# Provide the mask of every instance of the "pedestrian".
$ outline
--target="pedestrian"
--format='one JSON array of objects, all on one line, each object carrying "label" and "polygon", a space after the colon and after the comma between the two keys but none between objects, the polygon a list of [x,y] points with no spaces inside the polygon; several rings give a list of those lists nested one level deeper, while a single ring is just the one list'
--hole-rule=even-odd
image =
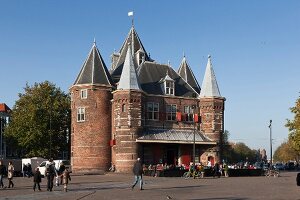
[{"label": "pedestrian", "polygon": [[8,187],[9,189],[11,185],[12,189],[14,187],[14,183],[12,181],[14,173],[14,167],[11,161],[9,161],[8,168],[8,176],[7,177],[9,182]]},{"label": "pedestrian", "polygon": [[36,167],[35,172],[33,176],[34,177],[34,181],[33,190],[35,191],[37,185],[39,191],[41,191],[40,185],[41,181],[41,174],[38,167],[37,169]]},{"label": "pedestrian", "polygon": [[56,174],[55,165],[54,167],[55,162],[54,164],[53,159],[49,159],[49,162],[46,167],[47,184],[47,191],[52,191],[53,187],[53,183],[54,177]]},{"label": "pedestrian", "polygon": [[67,168],[66,168],[63,173],[63,177],[64,191],[67,192],[67,188],[69,181],[71,181],[70,173]]},{"label": "pedestrian", "polygon": [[220,177],[220,171],[219,173],[220,168],[218,163],[216,163],[213,168],[213,173],[214,171],[213,176],[213,177],[218,176],[219,179]]},{"label": "pedestrian", "polygon": [[6,170],[5,166],[3,165],[1,159],[0,162],[0,186],[3,190],[5,187],[3,183],[3,178],[5,174]]},{"label": "pedestrian", "polygon": [[32,175],[32,168],[30,163],[28,163],[27,166],[27,171],[28,177],[29,179]]},{"label": "pedestrian", "polygon": [[63,172],[64,172],[66,168],[64,164],[63,163],[62,161],[60,164],[60,166],[58,171],[58,175],[60,178],[60,183],[62,186],[63,182]]},{"label": "pedestrian", "polygon": [[23,177],[27,176],[27,173],[28,169],[26,164],[24,162],[22,170],[23,172]]},{"label": "pedestrian", "polygon": [[132,186],[131,187],[132,191],[133,189],[138,182],[139,180],[140,184],[140,190],[143,190],[143,178],[142,180],[143,169],[142,165],[140,161],[140,158],[137,158],[137,160],[134,164],[133,168],[133,172],[134,174],[135,180]]}]

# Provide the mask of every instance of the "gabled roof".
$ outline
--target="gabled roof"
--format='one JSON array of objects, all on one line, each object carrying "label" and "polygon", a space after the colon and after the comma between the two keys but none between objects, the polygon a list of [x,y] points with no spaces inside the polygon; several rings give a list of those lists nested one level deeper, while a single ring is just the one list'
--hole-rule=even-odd
[{"label": "gabled roof", "polygon": [[74,83],[74,85],[83,84],[101,84],[109,86],[113,86],[114,84],[112,80],[111,76],[104,62],[96,45],[95,41],[85,62],[84,63],[78,76]]},{"label": "gabled roof", "polygon": [[11,111],[11,109],[4,103],[0,103],[0,112],[3,113],[10,113]]},{"label": "gabled roof", "polygon": [[211,56],[208,56],[208,62],[207,64],[205,73],[202,85],[200,94],[200,98],[203,97],[221,97],[221,95],[218,86],[214,71],[212,65],[211,60]]},{"label": "gabled roof", "polygon": [[197,91],[198,94],[200,94],[200,90],[201,90],[196,78],[195,77],[190,67],[187,62],[186,57],[184,56],[180,65],[179,70],[178,68],[178,73],[187,83],[191,85],[195,91]]},{"label": "gabled roof", "polygon": [[129,45],[129,47],[127,50],[127,51],[124,63],[123,68],[120,79],[117,89],[130,90],[140,90],[140,86],[137,77],[135,64],[133,60],[131,45]]},{"label": "gabled roof", "polygon": [[[122,73],[123,66],[125,61],[126,53],[128,49],[128,45],[130,44],[132,48],[134,54],[139,51],[140,51],[145,53],[145,61],[153,61],[148,55],[134,27],[132,27],[129,32],[119,52],[120,55],[118,61],[117,61],[115,66],[113,66],[114,71],[112,71],[111,75],[115,83],[116,83],[119,81],[121,73]],[[136,62],[135,59],[134,62]]]},{"label": "gabled roof", "polygon": [[[154,129],[150,130],[146,130],[142,133],[144,134],[135,140],[138,142],[149,143],[171,143],[188,144],[192,144],[194,141],[193,137],[194,135],[194,130],[190,130],[184,129],[185,130],[173,129]],[[201,132],[197,131],[195,131],[195,143],[198,144],[214,144],[217,142],[212,141],[208,138],[204,136]]]},{"label": "gabled roof", "polygon": [[171,81],[174,82],[174,80],[168,75],[168,71],[167,69],[165,77],[160,80],[160,83],[167,81]]},{"label": "gabled roof", "polygon": [[149,94],[160,95],[164,95],[164,93],[161,87],[161,80],[166,77],[166,74],[168,70],[168,75],[174,82],[175,92],[175,96],[192,97],[197,97],[198,95],[196,91],[180,76],[170,66],[146,61],[141,65],[137,68],[137,72],[140,85],[143,91],[144,91]]}]

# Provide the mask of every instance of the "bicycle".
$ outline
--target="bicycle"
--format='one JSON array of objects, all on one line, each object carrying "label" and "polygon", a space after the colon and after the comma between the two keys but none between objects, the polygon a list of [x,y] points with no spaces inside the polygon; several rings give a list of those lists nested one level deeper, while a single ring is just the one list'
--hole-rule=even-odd
[{"label": "bicycle", "polygon": [[277,177],[279,176],[279,171],[271,169],[267,169],[265,172],[265,176],[268,177],[272,177],[270,176]]},{"label": "bicycle", "polygon": [[197,178],[201,178],[202,176],[201,172],[193,171],[195,172],[188,171],[184,173],[182,177],[186,179],[193,177]]}]

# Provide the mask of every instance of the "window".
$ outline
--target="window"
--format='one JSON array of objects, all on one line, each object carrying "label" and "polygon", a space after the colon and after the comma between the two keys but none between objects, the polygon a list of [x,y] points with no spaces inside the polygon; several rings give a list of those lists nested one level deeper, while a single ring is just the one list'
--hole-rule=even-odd
[{"label": "window", "polygon": [[81,99],[87,99],[87,89],[82,89],[80,95],[81,93]]},{"label": "window", "polygon": [[71,91],[70,97],[71,101],[73,101],[73,97],[74,93],[72,92]]},{"label": "window", "polygon": [[122,104],[122,112],[126,112],[126,105],[124,104]]},{"label": "window", "polygon": [[149,102],[147,104],[147,119],[154,120],[158,120],[159,118],[159,103]]},{"label": "window", "polygon": [[176,116],[177,106],[175,105],[167,105],[166,110],[166,120],[170,121],[174,121],[176,120]]},{"label": "window", "polygon": [[184,106],[184,116],[185,116],[184,120],[188,122],[193,122],[193,116],[194,110],[192,106]]},{"label": "window", "polygon": [[77,122],[81,122],[85,121],[85,108],[78,108],[77,111]]},{"label": "window", "polygon": [[174,82],[172,81],[165,81],[165,94],[168,95],[174,95]]}]

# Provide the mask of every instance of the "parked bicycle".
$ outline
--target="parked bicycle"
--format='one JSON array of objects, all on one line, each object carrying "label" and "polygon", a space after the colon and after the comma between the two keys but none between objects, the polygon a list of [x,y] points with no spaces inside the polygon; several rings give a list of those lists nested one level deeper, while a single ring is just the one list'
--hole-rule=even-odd
[{"label": "parked bicycle", "polygon": [[265,176],[268,177],[273,177],[271,176],[275,177],[278,177],[279,175],[279,171],[277,170],[271,169],[267,169],[265,172]]},{"label": "parked bicycle", "polygon": [[186,179],[195,177],[196,178],[203,178],[202,175],[202,173],[197,171],[188,171],[184,173],[182,177],[184,177]]}]

